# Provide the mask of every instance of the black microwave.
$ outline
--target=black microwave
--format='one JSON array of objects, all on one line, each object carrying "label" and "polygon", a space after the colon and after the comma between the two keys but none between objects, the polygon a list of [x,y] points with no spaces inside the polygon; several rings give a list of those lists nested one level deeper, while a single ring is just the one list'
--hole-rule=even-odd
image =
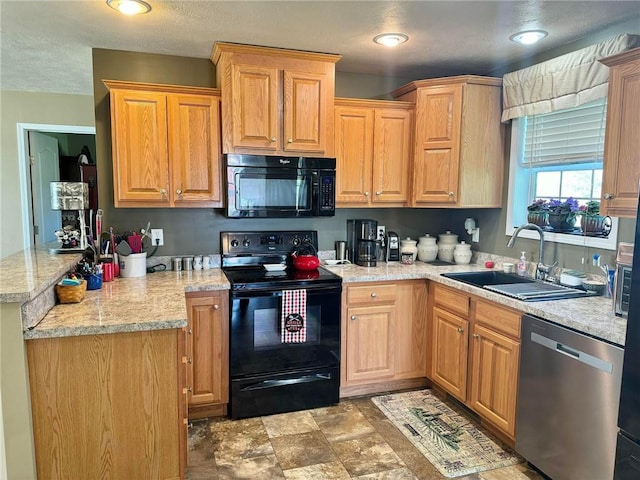
[{"label": "black microwave", "polygon": [[335,216],[335,206],[336,158],[322,158],[267,156],[236,154],[227,154],[223,157],[227,177],[226,200],[226,216],[233,218],[271,218]]}]

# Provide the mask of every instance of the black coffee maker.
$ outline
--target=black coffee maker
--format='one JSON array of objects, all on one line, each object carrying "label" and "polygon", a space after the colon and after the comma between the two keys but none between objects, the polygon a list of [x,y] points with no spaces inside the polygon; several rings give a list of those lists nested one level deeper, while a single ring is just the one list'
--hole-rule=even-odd
[{"label": "black coffee maker", "polygon": [[378,221],[369,219],[353,219],[347,221],[347,233],[349,257],[352,262],[358,265],[368,267],[372,267],[377,265],[378,246],[377,239],[377,233]]}]

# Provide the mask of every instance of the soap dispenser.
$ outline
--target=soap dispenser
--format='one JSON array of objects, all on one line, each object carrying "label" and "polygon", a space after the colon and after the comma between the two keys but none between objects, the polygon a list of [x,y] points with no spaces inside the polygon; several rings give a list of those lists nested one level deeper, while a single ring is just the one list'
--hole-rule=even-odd
[{"label": "soap dispenser", "polygon": [[517,264],[517,274],[520,276],[526,276],[527,270],[527,265],[526,252],[522,250],[520,258]]}]

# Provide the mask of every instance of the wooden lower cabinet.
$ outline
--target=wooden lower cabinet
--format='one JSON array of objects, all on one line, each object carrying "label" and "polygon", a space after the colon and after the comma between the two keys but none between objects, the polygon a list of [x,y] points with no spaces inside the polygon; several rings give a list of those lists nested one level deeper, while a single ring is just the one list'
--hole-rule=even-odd
[{"label": "wooden lower cabinet", "polygon": [[184,416],[184,370],[182,366],[184,335],[182,330],[169,329],[150,331],[27,340],[27,350],[37,475],[40,480],[55,478],[74,479],[175,479],[184,478],[186,463],[186,420]]},{"label": "wooden lower cabinet", "polygon": [[228,291],[216,291],[214,292],[200,292],[187,294],[186,299],[188,315],[187,338],[187,379],[189,418],[194,419],[226,414],[229,395],[229,372],[228,368],[229,342]]},{"label": "wooden lower cabinet", "polygon": [[347,285],[343,292],[341,396],[346,396],[380,391],[392,385],[411,385],[423,382],[426,375],[426,308],[427,290],[425,280],[416,281],[378,282]]},{"label": "wooden lower cabinet", "polygon": [[432,333],[430,378],[440,387],[465,404],[510,438],[514,439],[517,389],[520,352],[520,312],[463,293],[454,289],[436,284],[430,285],[431,324]]}]

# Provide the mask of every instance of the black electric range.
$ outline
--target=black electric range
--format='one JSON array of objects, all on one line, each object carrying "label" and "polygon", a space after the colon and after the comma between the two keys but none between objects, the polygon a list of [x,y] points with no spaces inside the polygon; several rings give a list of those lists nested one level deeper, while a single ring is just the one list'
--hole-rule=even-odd
[{"label": "black electric range", "polygon": [[[230,343],[229,356],[230,394],[229,413],[232,418],[245,418],[328,406],[339,402],[341,299],[342,286],[340,277],[322,268],[309,271],[296,270],[290,263],[290,254],[300,247],[311,246],[317,251],[317,231],[272,231],[268,232],[221,232],[222,268],[230,283]],[[286,321],[292,313],[287,297],[304,294],[303,306],[298,308],[293,314],[302,316],[305,335],[293,341],[288,339]],[[277,271],[266,271],[265,264],[280,265],[284,269]]]}]

